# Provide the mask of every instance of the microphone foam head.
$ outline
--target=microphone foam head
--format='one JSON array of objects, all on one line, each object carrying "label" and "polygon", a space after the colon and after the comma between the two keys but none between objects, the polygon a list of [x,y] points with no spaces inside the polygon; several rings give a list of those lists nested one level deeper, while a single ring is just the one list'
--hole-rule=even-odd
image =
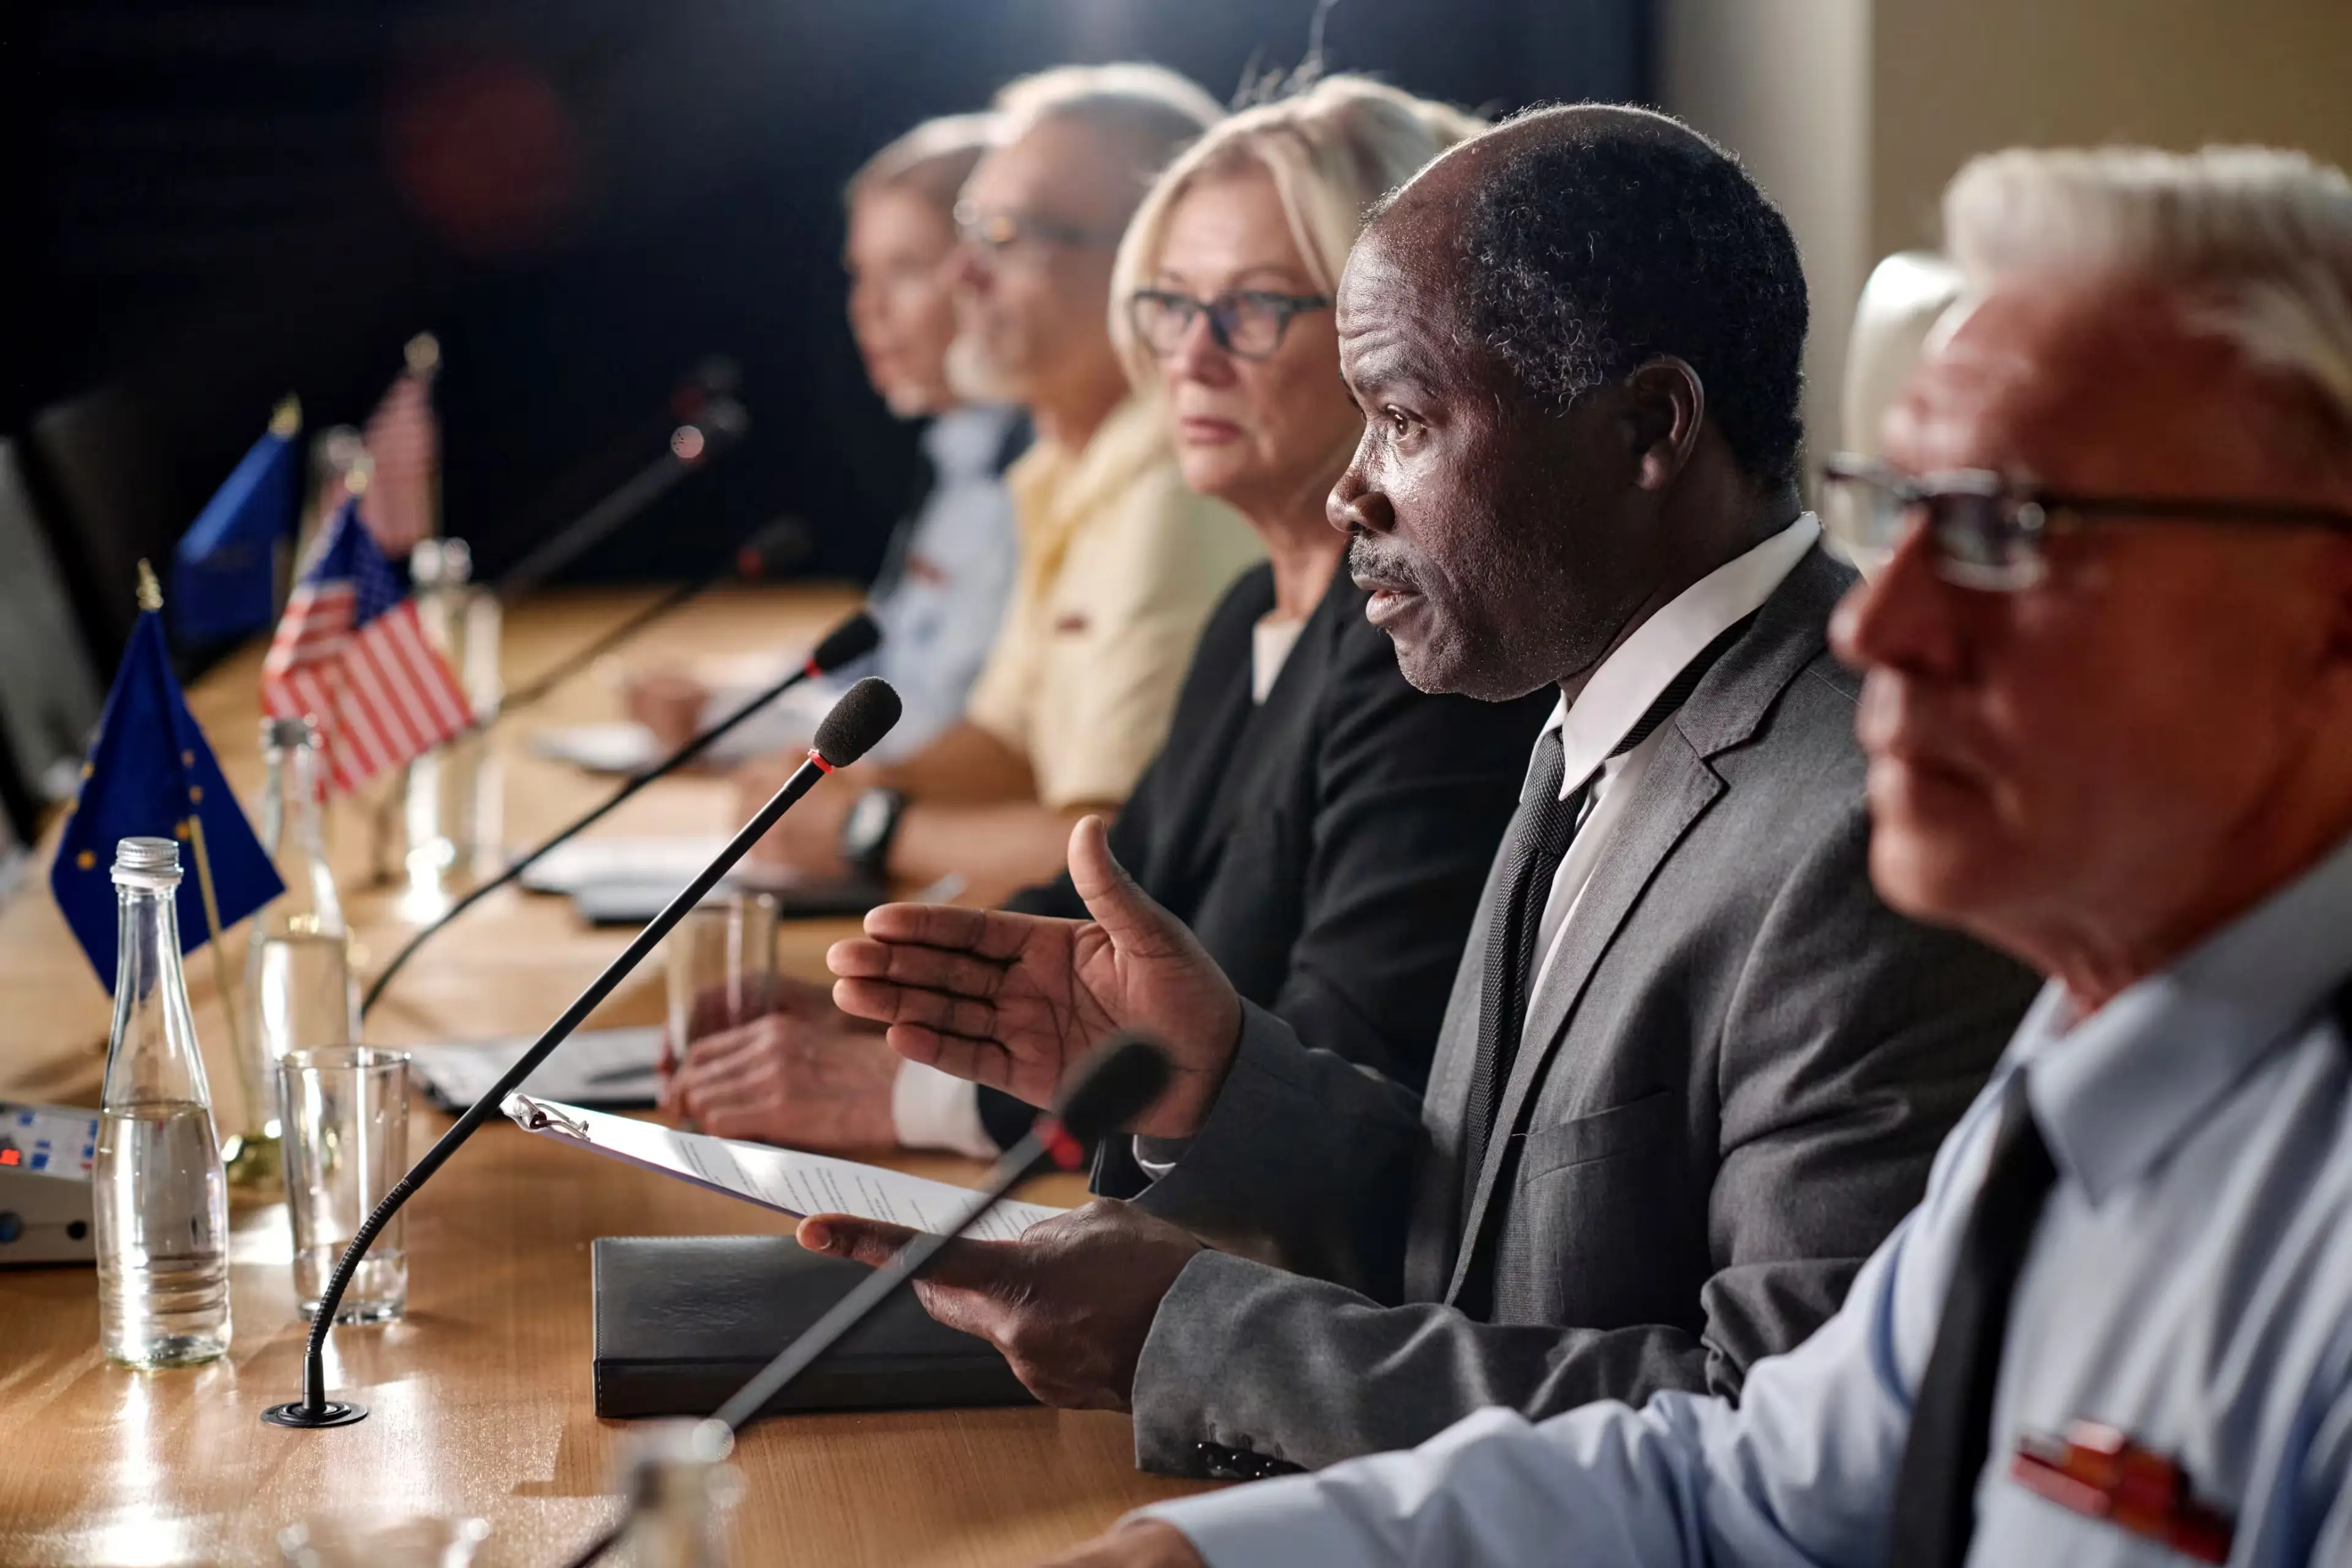
[{"label": "microphone foam head", "polygon": [[1108,1044],[1084,1068],[1064,1094],[1055,1112],[1066,1131],[1082,1144],[1092,1144],[1133,1121],[1150,1109],[1166,1089],[1173,1071],[1161,1048],[1141,1037],[1128,1034]]},{"label": "microphone foam head", "polygon": [[838,700],[816,728],[814,748],[828,767],[836,769],[855,763],[894,726],[901,715],[901,700],[888,682],[870,676],[856,682]]},{"label": "microphone foam head", "polygon": [[861,610],[839,625],[816,645],[811,655],[810,667],[817,674],[829,673],[874,651],[882,640],[882,629],[869,613]]}]

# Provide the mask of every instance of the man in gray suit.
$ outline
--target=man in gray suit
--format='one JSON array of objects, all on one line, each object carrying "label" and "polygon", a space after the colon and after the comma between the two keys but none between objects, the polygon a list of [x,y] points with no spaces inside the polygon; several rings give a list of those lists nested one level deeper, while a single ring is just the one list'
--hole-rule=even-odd
[{"label": "man in gray suit", "polygon": [[[889,905],[830,955],[845,1008],[886,1022],[903,1054],[1045,1103],[1073,1065],[1120,1027],[1163,1040],[1179,1068],[1175,1087],[1098,1169],[1098,1186],[1137,1194],[1037,1226],[1017,1244],[961,1244],[918,1289],[935,1315],[996,1342],[1032,1388],[1055,1404],[1132,1405],[1142,1465],[1235,1478],[1415,1443],[1481,1405],[1509,1404],[1530,1416],[1672,1388],[1736,1393],[1750,1363],[1799,1342],[1834,1310],[1859,1264],[1918,1198],[1935,1148],[1979,1086],[2034,989],[2028,973],[1964,939],[1909,924],[1871,890],[1853,679],[1826,653],[1826,623],[1851,574],[1823,553],[1795,489],[1805,298],[1796,249],[1780,216],[1728,155],[1670,120],[1636,110],[1580,107],[1526,116],[1448,153],[1395,196],[1350,258],[1338,300],[1343,368],[1368,426],[1329,506],[1413,683],[1499,700],[1554,683],[1561,692],[1469,938],[1425,1099],[1338,1059],[1236,997],[1185,931],[1134,889],[1090,822],[1074,834],[1069,865],[1092,921]],[[904,1233],[835,1215],[804,1224],[803,1244],[875,1260]]]}]

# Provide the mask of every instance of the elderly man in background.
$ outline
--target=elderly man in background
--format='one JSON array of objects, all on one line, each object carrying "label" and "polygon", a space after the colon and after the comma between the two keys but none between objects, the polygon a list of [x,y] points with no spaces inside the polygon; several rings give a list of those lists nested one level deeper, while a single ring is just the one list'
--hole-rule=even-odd
[{"label": "elderly man in background", "polygon": [[[1108,329],[1110,267],[1123,229],[1160,169],[1221,116],[1216,104],[1193,84],[1153,66],[1066,67],[1009,84],[995,101],[1003,138],[975,168],[959,203],[958,331],[949,372],[965,395],[1021,404],[1035,425],[1036,444],[1009,472],[1021,551],[1012,604],[962,719],[914,756],[855,773],[866,788],[829,790],[787,817],[757,853],[814,873],[856,870],[924,881],[955,871],[994,897],[1053,874],[1071,824],[1087,812],[1117,809],[1163,739],[1186,665],[1210,609],[1264,548],[1237,514],[1185,486],[1161,419],[1131,394]],[[777,782],[763,769],[745,782],[744,799],[763,799]]]},{"label": "elderly man in background", "polygon": [[1666,1393],[1642,1408],[1597,1404],[1535,1426],[1505,1410],[1476,1415],[1417,1449],[1151,1510],[1068,1563],[1300,1568],[1345,1563],[1904,1564],[2352,1563],[2352,181],[2294,154],[2219,149],[2200,154],[2007,153],[1964,170],[1945,201],[1948,241],[1969,280],[1968,314],[1931,352],[1887,424],[1885,462],[1831,466],[1830,518],[1885,568],[1840,610],[1839,651],[1868,673],[1858,728],[1870,756],[1871,876],[1895,906],[1982,935],[2050,976],[1990,1087],[1945,1144],[1924,1202],[1865,1268],[1840,1314],[1798,1351],[1753,1368],[1739,1402]]},{"label": "elderly man in background", "polygon": [[[716,760],[730,761],[804,744],[816,721],[852,680],[870,673],[888,679],[901,696],[903,717],[871,755],[885,763],[919,751],[955,723],[994,640],[1012,592],[1017,552],[1012,504],[1002,476],[1027,443],[1027,423],[1010,404],[962,398],[950,384],[946,365],[956,329],[950,262],[958,240],[953,211],[961,188],[989,145],[996,121],[985,114],[928,121],[876,153],[846,186],[849,320],[869,382],[901,419],[930,418],[920,440],[931,479],[919,509],[895,532],[867,604],[885,637],[875,656],[772,705],[721,742]],[[626,708],[667,752],[746,700],[750,690],[719,690],[686,671],[656,669],[633,677],[626,689]]]}]

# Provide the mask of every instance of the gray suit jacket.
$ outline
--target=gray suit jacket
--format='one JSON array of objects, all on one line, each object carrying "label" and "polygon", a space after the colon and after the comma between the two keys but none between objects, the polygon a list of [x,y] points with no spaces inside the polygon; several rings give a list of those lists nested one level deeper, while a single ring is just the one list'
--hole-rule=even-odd
[{"label": "gray suit jacket", "polygon": [[1906,921],[1878,901],[1867,879],[1862,756],[1852,733],[1858,683],[1825,652],[1825,621],[1852,575],[1817,550],[1797,566],[1675,716],[1585,892],[1529,1021],[1482,1169],[1461,1167],[1492,879],[1462,958],[1425,1098],[1302,1042],[1278,1018],[1248,1008],[1237,1060],[1203,1129],[1137,1201],[1219,1246],[1189,1264],[1156,1315],[1134,1384],[1138,1461],[1147,1468],[1233,1476],[1415,1444],[1479,1406],[1503,1403],[1535,1418],[1601,1397],[1637,1402],[1667,1388],[1735,1393],[1757,1358],[1794,1347],[1835,1310],[1858,1266],[1918,1199],[1935,1149],[1981,1084],[2037,986],[2032,974],[1966,939]]}]

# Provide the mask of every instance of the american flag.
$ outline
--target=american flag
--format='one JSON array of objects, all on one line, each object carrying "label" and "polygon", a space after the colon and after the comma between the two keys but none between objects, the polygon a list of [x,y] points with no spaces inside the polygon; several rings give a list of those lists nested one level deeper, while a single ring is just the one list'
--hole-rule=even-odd
[{"label": "american flag", "polygon": [[346,794],[386,768],[396,767],[470,727],[472,712],[460,683],[420,626],[416,606],[362,523],[356,497],[337,510],[321,549],[296,586],[263,664],[263,706],[275,719],[313,715],[322,732],[331,790]]},{"label": "american flag", "polygon": [[429,388],[438,363],[438,348],[426,336],[410,343],[409,366],[394,382],[365,425],[364,440],[373,471],[361,502],[361,517],[386,556],[404,559],[420,540],[435,532],[438,431]]}]

